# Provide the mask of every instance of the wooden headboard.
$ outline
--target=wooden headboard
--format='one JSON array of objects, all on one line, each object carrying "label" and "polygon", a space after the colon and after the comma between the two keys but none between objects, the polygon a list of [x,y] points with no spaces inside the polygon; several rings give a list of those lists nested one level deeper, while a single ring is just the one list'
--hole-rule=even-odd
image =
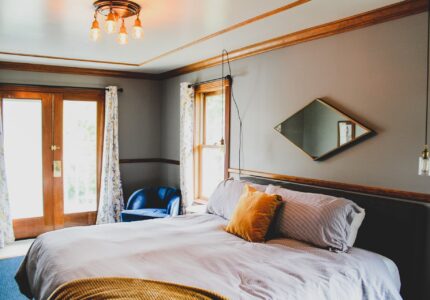
[{"label": "wooden headboard", "polygon": [[340,189],[322,187],[291,182],[284,180],[276,180],[255,176],[242,176],[241,179],[260,184],[273,184],[297,191],[318,193],[347,198],[353,201],[366,210],[366,216],[360,229],[354,246],[378,253],[393,260],[399,268],[402,286],[401,293],[404,299],[420,300],[430,299],[430,204],[411,200],[403,200],[398,198],[348,191]]}]

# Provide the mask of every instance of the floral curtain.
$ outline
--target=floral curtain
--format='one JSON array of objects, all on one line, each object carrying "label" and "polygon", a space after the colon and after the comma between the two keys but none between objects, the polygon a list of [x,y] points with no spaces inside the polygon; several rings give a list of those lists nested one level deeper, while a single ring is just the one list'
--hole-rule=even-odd
[{"label": "floral curtain", "polygon": [[109,86],[106,91],[105,110],[105,117],[104,138],[103,149],[102,172],[99,203],[97,219],[97,224],[120,222],[120,214],[124,206],[122,186],[120,175],[118,138],[118,98],[117,87],[113,86]]},{"label": "floral curtain", "polygon": [[12,222],[12,218],[10,212],[10,206],[8,194],[6,175],[5,168],[4,145],[4,140],[2,124],[2,119],[1,104],[0,107],[0,249],[4,247],[8,243],[14,242],[14,236]]},{"label": "floral curtain", "polygon": [[186,212],[186,208],[193,203],[193,193],[194,189],[193,184],[193,159],[194,125],[194,87],[189,87],[189,83],[185,82],[180,84],[180,185],[182,196],[183,212]]}]

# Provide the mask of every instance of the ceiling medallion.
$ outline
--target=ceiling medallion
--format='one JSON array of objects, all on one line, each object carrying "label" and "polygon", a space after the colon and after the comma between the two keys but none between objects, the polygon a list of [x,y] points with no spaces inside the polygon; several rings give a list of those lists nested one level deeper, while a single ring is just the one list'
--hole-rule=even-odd
[{"label": "ceiling medallion", "polygon": [[[105,31],[109,34],[118,33],[117,42],[122,45],[128,44],[128,34],[124,19],[131,17],[136,17],[132,30],[132,38],[137,39],[141,39],[143,36],[143,29],[139,17],[141,9],[140,5],[134,2],[126,0],[109,1],[105,0],[99,0],[94,2],[95,13],[90,32],[90,40],[96,41],[100,39],[101,35],[101,31],[99,23],[97,19],[98,15],[105,17]],[[118,32],[117,29],[118,21],[121,24]]]}]

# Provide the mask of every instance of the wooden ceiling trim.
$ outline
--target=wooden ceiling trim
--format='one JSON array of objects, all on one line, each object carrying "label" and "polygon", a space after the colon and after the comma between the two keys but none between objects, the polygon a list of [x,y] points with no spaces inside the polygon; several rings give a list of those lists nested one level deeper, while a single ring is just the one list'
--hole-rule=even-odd
[{"label": "wooden ceiling trim", "polygon": [[166,56],[202,42],[215,37],[236,29],[244,26],[279,13],[300,5],[312,1],[310,0],[298,0],[296,1],[260,15],[254,17],[216,32],[172,50],[166,52],[153,58],[147,60],[141,63],[130,63],[114,61],[107,61],[87,59],[72,58],[66,57],[43,55],[26,53],[4,52],[0,51],[0,55],[16,56],[38,58],[57,60],[72,61],[93,63],[102,64],[118,65],[132,67],[139,67],[162,58]]},{"label": "wooden ceiling trim", "polygon": [[[229,55],[231,61],[236,60],[301,43],[361,28],[412,15],[426,11],[428,6],[427,0],[406,0],[400,2],[346,18],[317,26],[258,43],[235,50],[231,51]],[[72,67],[26,63],[0,62],[0,69],[5,69],[23,71],[57,73],[81,75],[132,78],[155,80],[161,80],[185,74],[220,65],[222,60],[221,54],[214,57],[159,74],[142,73],[138,72]],[[298,5],[301,0],[291,3]],[[308,0],[302,0],[302,2],[308,2]]]},{"label": "wooden ceiling trim", "polygon": [[263,19],[285,11],[306,3],[312,0],[299,0],[273,10],[257,16],[238,23],[209,35],[208,35],[177,48],[166,52],[162,54],[150,59],[143,62],[138,65],[142,66],[152,62],[160,59],[164,57],[180,51],[210,39],[221,35],[239,28],[250,24]]},{"label": "wooden ceiling trim", "polygon": [[121,71],[100,69],[85,68],[69,67],[50,65],[34,64],[26,63],[4,62],[0,62],[0,69],[15,70],[19,71],[42,72],[50,73],[69,74],[79,75],[100,76],[112,77],[133,78],[141,79],[156,80],[160,79],[159,75],[155,74],[152,74],[136,72]]},{"label": "wooden ceiling trim", "polygon": [[[407,0],[370,11],[332,22],[313,27],[255,44],[236,50],[230,51],[229,56],[231,61],[240,59],[274,50],[317,39],[369,26],[412,15],[426,11],[428,4],[427,0]],[[220,65],[223,57],[219,55],[214,57],[197,62],[189,65],[165,72],[160,74],[161,79],[165,79],[192,72]]]},{"label": "wooden ceiling trim", "polygon": [[83,62],[94,63],[103,64],[118,65],[131,67],[135,67],[139,66],[139,64],[131,63],[120,62],[110,61],[96,60],[88,59],[72,58],[56,56],[43,55],[35,54],[17,53],[13,52],[1,52],[0,50],[0,55],[20,56],[23,57],[39,58],[46,59],[59,60],[72,61]]}]

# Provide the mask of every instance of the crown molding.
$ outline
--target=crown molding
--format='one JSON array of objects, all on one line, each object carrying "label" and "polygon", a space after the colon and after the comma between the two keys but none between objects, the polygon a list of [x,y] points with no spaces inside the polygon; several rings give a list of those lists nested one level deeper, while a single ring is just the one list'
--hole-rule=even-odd
[{"label": "crown molding", "polygon": [[100,69],[86,68],[70,67],[50,65],[37,64],[25,63],[5,62],[0,61],[0,69],[14,70],[18,71],[41,72],[50,73],[69,74],[78,75],[99,76],[114,77],[131,78],[152,80],[156,80],[160,79],[160,76],[156,74],[123,71],[111,70]]},{"label": "crown molding", "polygon": [[[428,6],[427,0],[407,0],[370,11],[328,23],[302,30],[258,43],[235,50],[229,52],[230,61],[241,59],[274,50],[337,34],[369,26],[412,15],[426,11]],[[185,74],[220,65],[222,61],[222,56],[218,55],[189,65],[165,72],[160,74],[161,79],[166,79]]]},{"label": "crown molding", "polygon": [[142,66],[172,54],[200,43],[221,35],[253,23],[274,15],[304,4],[309,2],[312,0],[298,0],[293,2],[273,10],[254,17],[241,22],[206,36],[181,46],[175,49],[168,51],[157,56],[147,60],[139,64],[139,66]]},{"label": "crown molding", "polygon": [[160,59],[164,57],[210,39],[223,34],[247,25],[282,12],[303,4],[312,1],[310,0],[296,0],[296,1],[283,6],[273,10],[269,11],[233,25],[216,32],[203,37],[171,50],[144,61],[140,63],[131,63],[116,61],[109,61],[90,59],[76,58],[47,55],[25,53],[9,52],[1,52],[0,50],[0,55],[17,56],[23,57],[40,58],[54,60],[71,61],[89,63],[99,64],[118,65],[126,67],[140,67],[149,63]]},{"label": "crown molding", "polygon": [[[420,13],[426,11],[428,6],[427,0],[408,0],[379,8],[374,10],[299,31],[230,51],[229,56],[231,61],[237,60],[305,42],[381,23]],[[220,65],[223,57],[219,55],[214,57],[207,59],[175,69],[159,74],[155,74],[135,72],[73,67],[25,63],[3,62],[0,61],[0,69],[67,74],[131,78],[154,80],[162,80]],[[297,3],[304,3],[308,1],[297,1]]]}]

